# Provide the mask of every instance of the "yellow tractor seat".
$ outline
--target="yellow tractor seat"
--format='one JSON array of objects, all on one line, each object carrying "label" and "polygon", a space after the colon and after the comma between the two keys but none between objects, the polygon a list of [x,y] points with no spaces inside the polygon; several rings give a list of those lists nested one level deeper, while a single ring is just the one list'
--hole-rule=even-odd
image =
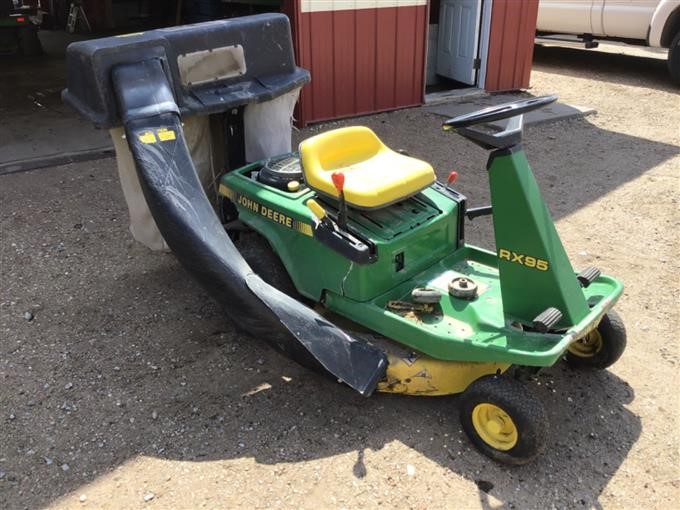
[{"label": "yellow tractor seat", "polygon": [[413,195],[435,182],[435,175],[431,166],[426,162],[397,153],[384,145],[374,132],[366,127],[356,126],[337,129],[320,134],[303,141],[299,147],[305,181],[308,186],[322,195],[339,198],[339,194],[334,185],[331,176],[335,172],[342,172],[345,176],[344,195],[348,206],[365,209],[373,209],[387,206]]}]

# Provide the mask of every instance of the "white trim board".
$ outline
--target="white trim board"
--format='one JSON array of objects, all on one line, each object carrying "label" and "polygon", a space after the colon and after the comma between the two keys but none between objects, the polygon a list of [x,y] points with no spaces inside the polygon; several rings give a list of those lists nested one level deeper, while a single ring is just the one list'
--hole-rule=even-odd
[{"label": "white trim board", "polygon": [[301,13],[330,11],[351,10],[370,9],[377,8],[392,8],[412,6],[425,6],[428,0],[302,0],[301,5]]},{"label": "white trim board", "polygon": [[488,61],[488,54],[490,39],[490,35],[491,15],[493,7],[493,0],[483,0],[480,39],[480,48],[478,57],[480,58],[480,67],[477,78],[477,86],[481,89],[485,89],[486,76]]}]

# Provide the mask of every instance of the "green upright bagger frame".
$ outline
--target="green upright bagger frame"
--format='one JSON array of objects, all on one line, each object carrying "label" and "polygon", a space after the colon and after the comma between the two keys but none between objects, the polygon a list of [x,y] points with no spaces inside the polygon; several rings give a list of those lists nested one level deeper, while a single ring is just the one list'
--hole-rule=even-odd
[{"label": "green upright bagger frame", "polygon": [[[123,125],[146,200],[162,235],[184,267],[223,305],[227,315],[250,335],[263,339],[294,360],[325,373],[367,396],[375,391],[430,396],[462,393],[460,414],[464,430],[479,449],[496,460],[513,464],[527,463],[543,450],[548,423],[541,402],[520,381],[565,357],[574,365],[604,368],[616,361],[625,347],[625,330],[611,309],[623,290],[620,283],[590,267],[577,274],[572,268],[521,148],[522,114],[555,101],[554,96],[519,101],[446,121],[445,128],[454,130],[491,152],[488,166],[492,206],[467,210],[465,197],[449,183],[437,183],[432,168],[424,162],[390,150],[367,128],[349,126],[304,140],[297,152],[229,168],[218,186],[224,203],[219,219],[200,185],[184,139],[180,116],[191,114],[215,115],[230,122],[228,132],[238,131],[244,105],[273,99],[309,81],[309,73],[295,66],[287,17],[269,14],[76,43],[68,48],[69,84],[63,99],[100,127]],[[471,246],[464,241],[464,220],[484,214],[493,214],[496,253]],[[508,128],[492,134],[473,125],[508,118]],[[180,62],[200,61],[200,80],[189,80]],[[243,138],[227,137],[226,153],[243,153]],[[244,258],[240,249],[254,239],[261,243],[257,256]],[[226,56],[233,60],[231,71],[221,64]]]}]

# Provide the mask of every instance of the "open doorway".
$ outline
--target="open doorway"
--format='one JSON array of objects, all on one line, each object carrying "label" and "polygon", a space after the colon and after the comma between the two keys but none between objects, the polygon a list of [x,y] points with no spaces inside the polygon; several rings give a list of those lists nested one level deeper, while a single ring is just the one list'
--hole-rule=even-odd
[{"label": "open doorway", "polygon": [[491,9],[491,0],[430,0],[430,14],[428,38],[426,84],[426,102],[432,102],[447,97],[475,93],[484,88],[484,84],[490,27]]}]

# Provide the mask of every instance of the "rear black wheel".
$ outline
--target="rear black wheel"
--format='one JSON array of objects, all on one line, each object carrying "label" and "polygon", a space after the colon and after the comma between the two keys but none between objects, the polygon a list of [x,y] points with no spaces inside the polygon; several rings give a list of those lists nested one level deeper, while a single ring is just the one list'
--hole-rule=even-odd
[{"label": "rear black wheel", "polygon": [[573,366],[600,369],[604,369],[612,365],[620,358],[624,351],[627,343],[625,326],[621,318],[614,310],[610,310],[602,319],[596,328],[585,336],[570,345],[566,354],[566,361]]},{"label": "rear black wheel", "polygon": [[[271,286],[293,298],[304,303],[305,299],[297,290],[284,265],[267,240],[260,234],[254,231],[249,231],[240,234],[237,242],[235,243],[241,254],[256,274]],[[327,375],[333,380],[337,379],[326,371],[318,361],[304,348],[299,343],[294,342],[286,346],[273,344],[268,338],[268,332],[260,327],[260,333],[254,334],[253,331],[258,328],[252,326],[245,330],[252,335],[269,342],[275,348],[299,364],[311,370]]]},{"label": "rear black wheel", "polygon": [[237,244],[239,250],[244,258],[255,272],[267,283],[284,293],[298,300],[302,297],[298,292],[284,265],[267,240],[261,235],[253,230],[240,235]]},{"label": "rear black wheel", "polygon": [[474,445],[483,453],[492,459],[505,464],[520,465],[528,463],[541,454],[545,447],[548,429],[548,419],[542,403],[520,381],[502,376],[485,376],[472,383],[461,396],[461,405],[460,416],[462,427]]}]

